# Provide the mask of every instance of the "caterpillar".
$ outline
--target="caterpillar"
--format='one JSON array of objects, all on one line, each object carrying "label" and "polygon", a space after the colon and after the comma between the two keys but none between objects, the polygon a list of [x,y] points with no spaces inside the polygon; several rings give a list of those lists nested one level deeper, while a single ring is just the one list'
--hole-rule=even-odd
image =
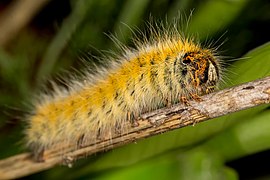
[{"label": "caterpillar", "polygon": [[185,38],[179,30],[174,25],[166,29],[161,27],[155,28],[151,25],[150,30],[151,33],[149,38],[135,39],[135,48],[129,48],[122,45],[122,53],[116,57],[109,58],[110,63],[105,67],[99,67],[93,74],[91,69],[85,70],[83,77],[77,80],[73,80],[68,84],[69,90],[55,86],[54,91],[51,95],[45,94],[40,98],[39,102],[34,104],[33,112],[27,118],[27,127],[25,130],[25,136],[26,144],[37,157],[40,152],[62,143],[73,144],[77,144],[81,142],[95,142],[98,138],[109,134],[117,129],[121,128],[121,124],[127,121],[132,122],[143,113],[162,107],[181,102],[186,103],[191,99],[199,100],[201,95],[214,91],[221,78],[221,59],[215,48],[203,47],[194,38]]}]

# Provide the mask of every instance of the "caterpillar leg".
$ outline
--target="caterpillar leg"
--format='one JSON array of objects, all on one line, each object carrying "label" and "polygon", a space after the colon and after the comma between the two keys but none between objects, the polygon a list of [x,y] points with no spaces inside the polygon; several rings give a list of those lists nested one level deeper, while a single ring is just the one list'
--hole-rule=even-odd
[{"label": "caterpillar leg", "polygon": [[167,97],[169,98],[166,98],[166,107],[170,108],[172,106],[172,102],[171,97]]},{"label": "caterpillar leg", "polygon": [[82,134],[84,135],[81,135],[77,141],[77,147],[79,148],[83,147],[83,142],[84,144],[83,140],[84,142],[84,136],[86,135]]},{"label": "caterpillar leg", "polygon": [[132,112],[128,111],[127,114],[129,123],[130,122],[131,122],[131,126],[134,127],[135,127],[139,126],[139,122],[138,124],[137,119],[139,119],[139,116],[136,114]]},{"label": "caterpillar leg", "polygon": [[195,94],[191,93],[190,95],[192,98],[194,100],[198,102],[201,102],[202,100],[200,96],[198,94],[194,93]]},{"label": "caterpillar leg", "polygon": [[45,161],[44,158],[44,153],[45,149],[43,148],[42,148],[38,150],[32,154],[33,159],[37,162],[44,162]]},{"label": "caterpillar leg", "polygon": [[180,102],[187,106],[191,106],[190,105],[187,98],[185,97],[187,96],[180,96]]},{"label": "caterpillar leg", "polygon": [[129,110],[127,113],[127,119],[130,123],[131,121],[131,112]]},{"label": "caterpillar leg", "polygon": [[216,86],[210,86],[206,88],[206,94],[208,94],[214,91],[215,87]]}]

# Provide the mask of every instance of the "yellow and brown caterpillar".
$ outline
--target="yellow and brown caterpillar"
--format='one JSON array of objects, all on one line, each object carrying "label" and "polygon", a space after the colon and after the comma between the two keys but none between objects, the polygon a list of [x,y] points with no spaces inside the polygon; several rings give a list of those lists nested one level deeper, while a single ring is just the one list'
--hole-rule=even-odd
[{"label": "yellow and brown caterpillar", "polygon": [[152,36],[147,40],[140,42],[136,39],[136,48],[132,49],[123,46],[123,53],[115,58],[111,58],[111,62],[107,69],[102,68],[98,69],[96,74],[91,73],[91,69],[86,71],[84,76],[79,80],[74,80],[69,84],[70,90],[64,90],[60,88],[56,88],[54,95],[46,95],[41,99],[40,103],[35,104],[32,115],[28,116],[28,126],[25,132],[27,144],[35,153],[48,149],[51,147],[64,142],[74,144],[81,142],[93,142],[99,137],[114,131],[125,121],[132,121],[143,113],[162,107],[191,99],[198,99],[200,95],[212,92],[215,88],[221,77],[221,67],[220,58],[217,54],[216,49],[207,47],[205,48],[191,38],[184,38],[178,30],[173,28],[170,28],[162,32],[158,32],[152,29]]}]

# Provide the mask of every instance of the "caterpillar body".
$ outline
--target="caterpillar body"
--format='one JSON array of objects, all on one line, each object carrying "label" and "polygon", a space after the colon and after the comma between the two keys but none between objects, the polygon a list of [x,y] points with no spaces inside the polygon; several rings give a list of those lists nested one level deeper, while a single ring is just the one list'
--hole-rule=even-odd
[{"label": "caterpillar body", "polygon": [[220,57],[217,54],[216,49],[210,48],[204,48],[194,40],[190,38],[184,38],[177,29],[172,28],[161,33],[151,30],[153,33],[149,39],[142,42],[136,41],[136,48],[132,49],[123,47],[124,52],[116,58],[112,58],[109,66],[105,69],[100,68],[96,74],[92,74],[90,69],[87,71],[82,79],[73,81],[69,84],[70,90],[64,90],[60,88],[56,88],[55,92],[51,95],[44,95],[40,102],[35,104],[33,112],[28,118],[28,125],[25,131],[27,145],[32,149],[34,154],[62,143],[73,144],[80,142],[95,142],[99,137],[114,131],[127,121],[132,121],[141,114],[167,105],[173,104],[190,99],[198,99],[200,95],[208,93],[213,91],[220,79],[221,69]]}]

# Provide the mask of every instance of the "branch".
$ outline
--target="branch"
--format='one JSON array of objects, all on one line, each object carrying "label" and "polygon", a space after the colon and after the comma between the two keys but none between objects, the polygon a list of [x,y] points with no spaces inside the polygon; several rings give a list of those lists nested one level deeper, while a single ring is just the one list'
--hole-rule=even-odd
[{"label": "branch", "polygon": [[29,153],[19,154],[0,161],[0,179],[4,179],[17,178],[31,174],[51,168],[58,164],[65,164],[71,166],[74,160],[85,156],[104,151],[124,145],[140,139],[183,127],[193,125],[197,123],[234,112],[257,106],[257,105],[270,103],[270,75],[269,77],[240,85],[203,96],[201,102],[191,101],[189,107],[179,103],[170,108],[164,108],[142,115],[141,119],[137,120],[138,123],[136,127],[130,125],[130,123],[125,124],[125,128],[127,128],[127,132],[120,135],[116,133],[112,134],[110,138],[102,139],[93,144],[85,144],[78,149],[74,149],[74,147],[70,146],[65,149],[64,156],[62,150],[60,154],[58,149],[48,150],[44,153],[44,162],[35,162]]}]

